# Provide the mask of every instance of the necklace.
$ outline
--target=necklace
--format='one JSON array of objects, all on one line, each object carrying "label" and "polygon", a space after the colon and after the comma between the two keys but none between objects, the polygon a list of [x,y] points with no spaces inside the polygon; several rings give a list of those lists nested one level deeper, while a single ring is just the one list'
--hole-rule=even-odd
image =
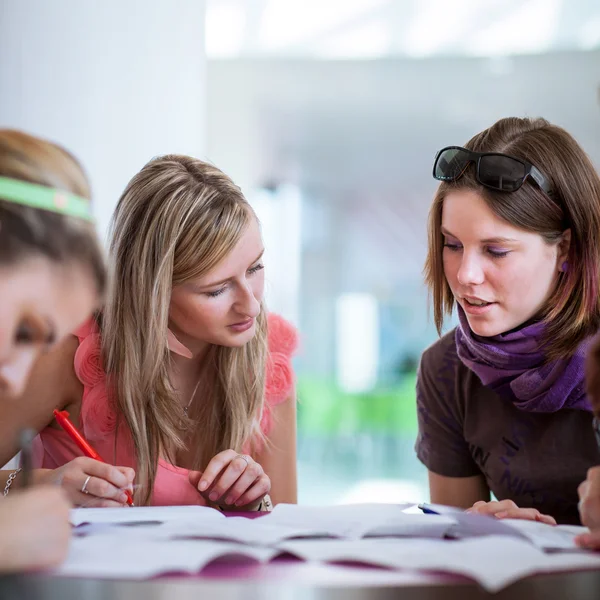
[{"label": "necklace", "polygon": [[201,376],[199,378],[194,389],[192,393],[189,401],[187,405],[183,407],[184,412],[187,418],[188,414],[188,411],[195,396],[201,380]]}]

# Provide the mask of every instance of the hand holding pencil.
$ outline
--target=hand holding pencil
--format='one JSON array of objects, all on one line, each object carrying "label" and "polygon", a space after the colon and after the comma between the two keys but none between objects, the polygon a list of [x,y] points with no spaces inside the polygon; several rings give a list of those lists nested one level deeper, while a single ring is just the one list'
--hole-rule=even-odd
[{"label": "hand holding pencil", "polygon": [[113,507],[133,505],[132,493],[135,474],[134,470],[128,467],[114,466],[106,463],[84,438],[68,419],[68,412],[55,410],[54,414],[58,423],[78,446],[86,456],[79,457],[56,469],[41,472],[36,481],[43,483],[59,483],[65,490],[74,506],[89,507]]}]

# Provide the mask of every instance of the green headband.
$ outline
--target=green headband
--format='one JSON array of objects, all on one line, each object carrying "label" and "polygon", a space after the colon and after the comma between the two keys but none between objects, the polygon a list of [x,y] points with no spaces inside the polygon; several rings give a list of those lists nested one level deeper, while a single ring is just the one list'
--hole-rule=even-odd
[{"label": "green headband", "polygon": [[46,210],[83,219],[93,221],[90,204],[86,199],[68,192],[16,179],[0,176],[0,200],[3,200],[32,207],[38,209]]}]

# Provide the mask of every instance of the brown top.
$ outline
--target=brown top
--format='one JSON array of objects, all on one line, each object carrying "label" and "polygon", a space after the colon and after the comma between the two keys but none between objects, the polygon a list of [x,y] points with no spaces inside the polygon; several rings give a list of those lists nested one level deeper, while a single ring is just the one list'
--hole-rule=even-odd
[{"label": "brown top", "polygon": [[465,477],[483,475],[491,492],[500,500],[511,499],[520,507],[532,507],[552,516],[560,523],[579,524],[577,487],[586,477],[587,469],[600,463],[600,455],[592,429],[592,413],[565,408],[554,413],[524,412],[483,385],[474,372],[464,365],[457,356],[454,329],[423,352],[417,382],[417,400],[419,431],[416,444],[417,456],[431,472],[448,477]]}]

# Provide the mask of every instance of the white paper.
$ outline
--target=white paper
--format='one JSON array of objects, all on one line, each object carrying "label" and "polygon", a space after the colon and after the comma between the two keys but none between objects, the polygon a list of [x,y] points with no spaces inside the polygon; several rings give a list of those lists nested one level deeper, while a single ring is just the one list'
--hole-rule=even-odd
[{"label": "white paper", "polygon": [[59,575],[101,578],[116,578],[143,579],[169,573],[196,573],[213,560],[227,556],[234,556],[261,562],[268,561],[279,552],[275,549],[244,546],[235,544],[203,541],[187,541],[183,540],[161,541],[151,540],[137,534],[123,535],[121,530],[114,528],[112,534],[74,538],[66,562],[54,572]]},{"label": "white paper", "polygon": [[574,550],[583,551],[575,543],[575,537],[583,533],[590,532],[588,528],[575,526],[553,526],[537,521],[513,519],[501,519],[505,524],[515,529],[533,543],[536,547],[546,550]]},{"label": "white paper", "polygon": [[294,527],[278,524],[267,524],[264,517],[252,519],[241,517],[230,517],[226,519],[192,523],[185,521],[171,522],[157,528],[155,534],[163,538],[176,539],[208,539],[234,541],[245,544],[261,546],[274,546],[283,541],[302,538],[318,537],[322,536],[317,529],[309,529],[301,527]]},{"label": "white paper", "polygon": [[[232,517],[224,519],[175,519],[159,524],[137,524],[134,529],[136,535],[155,540],[186,539],[204,539],[223,540],[258,546],[274,546],[286,540],[297,539],[338,537],[320,526],[310,526],[305,523],[293,526],[270,521],[266,517],[251,519],[240,517]],[[371,537],[380,536],[384,537],[389,536],[391,531],[394,535],[431,537],[442,537],[444,533],[452,524],[446,520],[422,515],[410,515],[376,527],[370,526]],[[76,529],[77,535],[112,535],[112,531],[118,524],[95,523],[82,525]]]},{"label": "white paper", "polygon": [[335,562],[346,561],[366,563],[391,568],[405,568],[461,574],[476,580],[488,591],[495,592],[526,576],[540,572],[600,567],[600,556],[589,554],[560,554],[548,555],[526,541],[506,536],[486,536],[461,540],[442,540],[398,539],[346,541],[297,541],[280,544],[280,548],[305,560],[321,562]]},{"label": "white paper", "polygon": [[324,507],[309,507],[287,504],[280,504],[268,515],[260,519],[266,524],[304,529],[307,535],[353,539],[368,537],[411,536],[441,538],[456,522],[453,517],[436,515],[410,514],[403,512],[409,505],[369,504],[344,505]]},{"label": "white paper", "polygon": [[148,522],[164,523],[176,520],[186,519],[190,521],[220,519],[226,518],[220,511],[208,507],[195,505],[187,506],[155,506],[107,508],[80,508],[72,509],[70,513],[70,522],[76,526],[86,523],[94,524],[107,523],[118,524]]}]

